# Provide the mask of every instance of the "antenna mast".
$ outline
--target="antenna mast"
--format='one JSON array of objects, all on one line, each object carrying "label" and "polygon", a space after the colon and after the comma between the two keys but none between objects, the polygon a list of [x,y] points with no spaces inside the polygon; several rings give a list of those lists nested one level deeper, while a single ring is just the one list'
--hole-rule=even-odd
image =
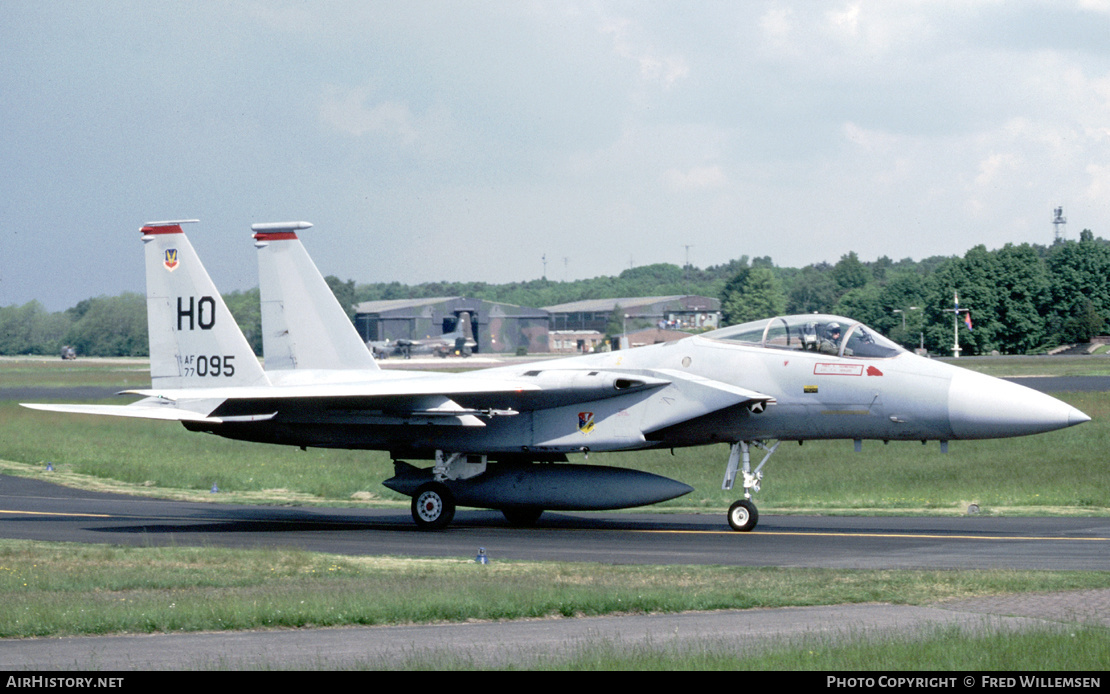
[{"label": "antenna mast", "polygon": [[1053,223],[1056,243],[1057,242],[1064,240],[1065,235],[1061,228],[1066,225],[1067,220],[1063,213],[1063,206],[1054,208],[1054,216]]}]

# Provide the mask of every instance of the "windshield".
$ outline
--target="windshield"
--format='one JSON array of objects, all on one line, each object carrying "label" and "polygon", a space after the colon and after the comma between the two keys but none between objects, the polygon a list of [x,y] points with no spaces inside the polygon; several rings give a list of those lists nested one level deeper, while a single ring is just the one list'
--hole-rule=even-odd
[{"label": "windshield", "polygon": [[814,352],[847,357],[885,358],[895,356],[904,351],[901,347],[859,322],[837,316],[814,314],[803,314],[755,321],[725,328],[704,334],[706,338],[736,342],[771,348]]}]

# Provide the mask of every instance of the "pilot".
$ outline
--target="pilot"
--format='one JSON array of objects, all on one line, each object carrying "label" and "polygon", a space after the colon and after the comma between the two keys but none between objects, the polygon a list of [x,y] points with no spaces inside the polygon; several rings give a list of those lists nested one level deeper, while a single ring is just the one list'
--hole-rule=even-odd
[{"label": "pilot", "polygon": [[839,354],[839,345],[841,338],[841,329],[838,322],[832,322],[825,328],[825,336],[821,341],[818,347],[819,352],[827,354]]}]

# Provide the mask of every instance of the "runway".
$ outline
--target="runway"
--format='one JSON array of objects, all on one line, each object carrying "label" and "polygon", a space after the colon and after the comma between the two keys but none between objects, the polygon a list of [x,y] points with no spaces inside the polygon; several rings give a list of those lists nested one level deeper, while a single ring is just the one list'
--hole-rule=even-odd
[{"label": "runway", "polygon": [[[7,538],[140,545],[196,545],[230,547],[290,547],[352,555],[380,554],[471,558],[483,546],[492,561],[519,559],[621,563],[854,568],[981,568],[1110,570],[1110,519],[1045,518],[803,517],[765,515],[757,531],[740,534],[727,528],[721,516],[636,513],[546,514],[537,528],[510,528],[497,513],[463,511],[447,531],[416,531],[407,511],[264,507],[169,501],[70,489],[40,481],[0,475],[0,536]],[[977,602],[915,606],[875,604],[432,625],[0,640],[0,661],[12,670],[180,670],[262,668],[403,668],[415,657],[472,663],[477,667],[527,666],[603,644],[712,647],[745,651],[784,639],[918,633],[943,628],[995,631],[1077,623],[1110,625],[1110,589],[1059,594],[1030,594]]]},{"label": "runway", "polygon": [[37,540],[150,546],[165,544],[234,547],[287,547],[336,554],[473,557],[482,546],[491,558],[554,561],[588,561],[635,564],[686,564],[877,569],[936,569],[991,568],[1070,570],[1110,570],[1110,518],[900,517],[763,516],[756,532],[737,533],[728,528],[721,513],[702,515],[655,513],[545,513],[535,528],[511,528],[498,512],[461,510],[452,526],[441,532],[418,532],[407,509],[290,508],[173,501],[77,490],[19,477],[0,476],[0,537]]},{"label": "runway", "polygon": [[[738,534],[727,527],[721,512],[703,515],[649,512],[545,513],[536,528],[510,528],[499,512],[460,510],[450,528],[432,533],[416,531],[407,508],[377,509],[271,507],[174,501],[72,489],[41,481],[0,475],[0,538],[147,546],[167,544],[247,548],[280,547],[341,554],[472,558],[482,546],[492,560],[571,561],[638,564],[692,564],[863,569],[983,569],[1110,570],[1110,518],[898,517],[777,516],[763,512],[756,532]],[[858,636],[958,626],[963,629],[1024,629],[1034,625],[1082,622],[1109,625],[1110,589],[1077,593],[1009,596],[1003,602],[922,606],[864,605],[419,626],[0,640],[0,661],[13,669],[182,670],[212,668],[254,668],[404,667],[408,658],[434,650],[486,666],[517,665],[601,642],[654,645],[711,640],[744,650],[777,639],[818,634]],[[1106,377],[1011,379],[1048,392],[1110,389]],[[18,400],[37,399],[48,394],[20,392]],[[109,393],[91,389],[83,397],[106,397]]]}]

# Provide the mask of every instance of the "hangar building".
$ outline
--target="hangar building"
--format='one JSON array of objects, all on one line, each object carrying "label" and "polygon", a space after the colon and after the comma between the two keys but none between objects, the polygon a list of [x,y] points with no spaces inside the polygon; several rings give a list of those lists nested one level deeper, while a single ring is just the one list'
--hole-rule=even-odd
[{"label": "hangar building", "polygon": [[550,330],[590,330],[604,333],[615,310],[619,306],[624,319],[623,332],[637,328],[652,326],[672,330],[711,329],[719,326],[721,314],[720,299],[693,295],[674,295],[669,296],[604,299],[580,301],[545,307],[551,315]]},{"label": "hangar building", "polygon": [[468,313],[478,353],[512,353],[522,346],[530,353],[547,352],[550,315],[544,310],[462,297],[442,297],[438,298],[410,299],[363,302],[356,306],[355,326],[365,342],[404,339],[434,338],[456,330],[462,314]]}]

